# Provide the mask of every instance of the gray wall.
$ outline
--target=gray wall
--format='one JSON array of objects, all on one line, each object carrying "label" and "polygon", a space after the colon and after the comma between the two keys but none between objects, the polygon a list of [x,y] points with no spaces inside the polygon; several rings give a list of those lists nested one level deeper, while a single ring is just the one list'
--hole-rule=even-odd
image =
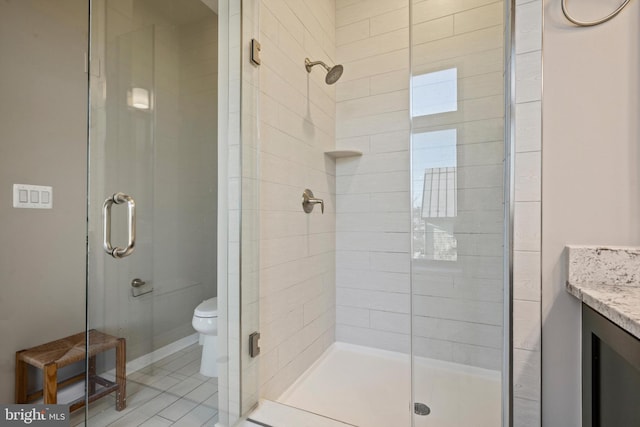
[{"label": "gray wall", "polygon": [[[637,24],[640,12],[640,4],[633,2],[610,23],[587,29],[573,28],[562,16],[559,0],[546,0],[544,12],[543,178],[542,295],[543,342],[542,409],[544,426],[580,426],[580,307],[576,299],[566,293],[563,247],[567,244],[640,245],[640,180],[639,115],[640,31]],[[573,14],[585,20],[608,14],[618,3],[610,1],[589,0],[570,3]]]},{"label": "gray wall", "polygon": [[[84,70],[84,56],[87,40],[87,2],[83,0],[10,0],[0,2],[0,178],[0,338],[0,402],[12,402],[15,351],[84,330],[85,284],[86,154],[86,77]],[[14,183],[53,185],[53,210],[12,209],[12,187]]]}]

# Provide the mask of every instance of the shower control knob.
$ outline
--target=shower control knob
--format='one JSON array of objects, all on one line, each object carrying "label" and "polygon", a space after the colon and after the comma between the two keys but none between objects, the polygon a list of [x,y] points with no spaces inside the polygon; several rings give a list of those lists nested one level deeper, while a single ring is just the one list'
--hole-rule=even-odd
[{"label": "shower control knob", "polygon": [[302,196],[302,206],[305,213],[312,213],[313,209],[316,204],[320,204],[321,212],[324,213],[324,203],[323,199],[315,198],[313,192],[309,189],[305,189]]},{"label": "shower control knob", "polygon": [[132,287],[137,288],[138,288],[145,285],[146,283],[146,282],[138,278],[136,278],[132,280],[131,285]]}]

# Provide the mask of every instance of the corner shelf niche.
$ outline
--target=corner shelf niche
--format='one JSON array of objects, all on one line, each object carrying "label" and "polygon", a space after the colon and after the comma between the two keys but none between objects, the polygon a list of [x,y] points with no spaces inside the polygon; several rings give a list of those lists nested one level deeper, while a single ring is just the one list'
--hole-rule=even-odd
[{"label": "corner shelf niche", "polygon": [[326,155],[334,159],[342,158],[355,157],[359,157],[363,155],[364,154],[360,151],[354,150],[333,150],[329,151],[326,151],[325,154]]}]

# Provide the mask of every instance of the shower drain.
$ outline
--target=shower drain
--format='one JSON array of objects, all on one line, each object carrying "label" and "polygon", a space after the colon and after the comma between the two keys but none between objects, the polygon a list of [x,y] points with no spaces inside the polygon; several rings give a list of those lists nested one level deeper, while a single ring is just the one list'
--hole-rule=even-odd
[{"label": "shower drain", "polygon": [[424,403],[416,402],[414,405],[414,410],[415,414],[423,416],[429,415],[431,411],[429,407],[425,404]]}]

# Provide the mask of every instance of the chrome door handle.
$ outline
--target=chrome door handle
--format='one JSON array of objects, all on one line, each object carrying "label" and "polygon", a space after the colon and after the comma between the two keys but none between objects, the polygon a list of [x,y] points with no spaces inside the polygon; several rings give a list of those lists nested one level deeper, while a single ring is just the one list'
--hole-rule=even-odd
[{"label": "chrome door handle", "polygon": [[315,205],[316,204],[320,204],[321,208],[321,212],[324,213],[324,203],[323,199],[315,198],[313,192],[309,189],[305,189],[302,196],[302,203],[303,209],[305,213],[311,213]]},{"label": "chrome door handle", "polygon": [[[105,200],[102,211],[103,215],[103,247],[106,253],[117,259],[126,257],[134,251],[136,235],[136,221],[135,202],[132,197],[123,193],[116,193]],[[112,247],[111,240],[111,208],[113,204],[122,204],[127,203],[128,217],[128,242],[126,248]]]}]

